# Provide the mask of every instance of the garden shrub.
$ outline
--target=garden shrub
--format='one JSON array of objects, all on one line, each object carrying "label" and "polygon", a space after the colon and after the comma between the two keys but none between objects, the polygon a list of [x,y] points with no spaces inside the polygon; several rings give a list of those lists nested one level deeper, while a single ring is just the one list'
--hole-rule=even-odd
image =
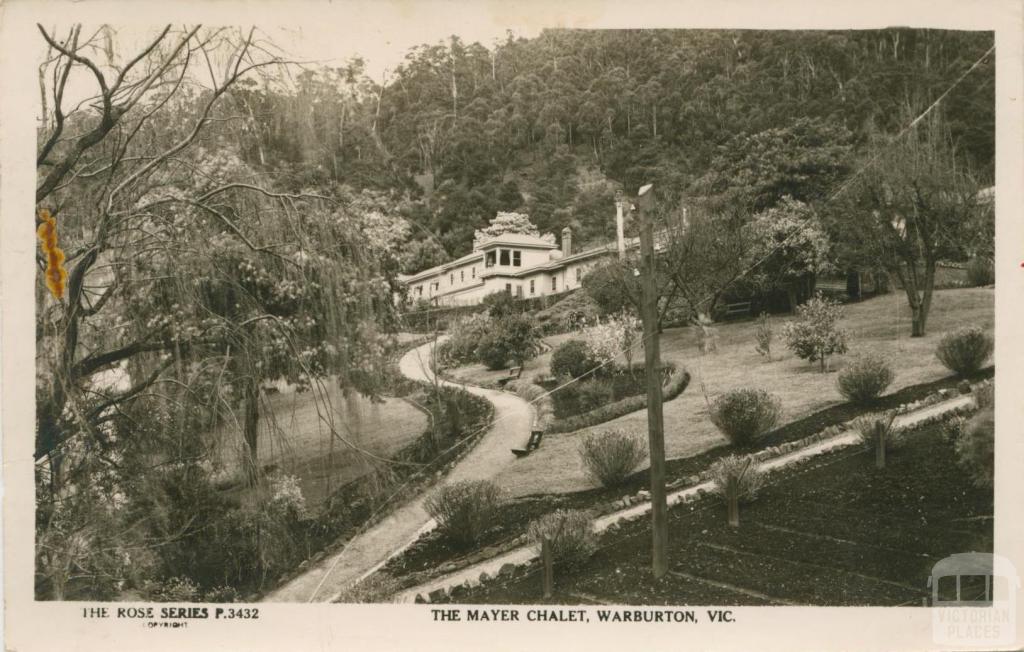
[{"label": "garden shrub", "polygon": [[554,563],[564,568],[582,566],[597,548],[597,539],[593,529],[593,524],[589,514],[580,510],[560,509],[543,516],[530,523],[528,530],[528,538],[540,553],[542,539],[548,539]]},{"label": "garden shrub", "polygon": [[742,456],[730,455],[716,461],[710,468],[710,476],[714,483],[714,490],[726,500],[728,508],[728,519],[729,525],[735,527],[739,525],[739,502],[753,499],[764,482],[764,476],[752,456]]},{"label": "garden shrub", "polygon": [[994,409],[990,407],[980,411],[966,422],[960,435],[954,444],[957,460],[967,473],[976,486],[989,488],[993,487],[994,477]]},{"label": "garden shrub", "polygon": [[764,474],[759,469],[756,461],[750,456],[729,455],[719,459],[713,463],[709,470],[709,475],[714,484],[714,491],[727,499],[734,497],[741,501],[753,499],[764,483]]},{"label": "garden shrub", "polygon": [[886,461],[886,452],[900,443],[898,437],[898,432],[894,427],[896,412],[891,410],[881,414],[867,415],[856,418],[851,423],[851,428],[857,432],[862,446],[866,449],[875,453],[876,467],[884,468]]},{"label": "garden shrub", "polygon": [[957,441],[963,432],[967,422],[965,417],[958,415],[954,415],[942,423],[941,430],[942,434],[946,441],[953,443]]},{"label": "garden shrub", "polygon": [[797,308],[797,318],[785,324],[781,333],[787,342],[787,346],[799,357],[810,362],[818,361],[822,372],[826,371],[826,360],[829,355],[846,353],[847,347],[847,334],[845,330],[838,328],[837,324],[842,315],[842,310],[838,303],[825,297],[819,292],[816,296]]},{"label": "garden shrub", "polygon": [[334,602],[349,604],[368,603],[380,603],[393,601],[392,597],[402,589],[400,582],[393,577],[384,573],[378,572],[370,575],[344,590]]},{"label": "garden shrub", "polygon": [[582,412],[591,411],[609,403],[613,397],[613,389],[612,382],[608,379],[601,378],[577,383],[579,407]]},{"label": "garden shrub", "polygon": [[849,401],[863,405],[870,404],[883,393],[893,381],[894,375],[892,370],[884,359],[875,355],[866,355],[856,359],[839,373],[837,383],[840,393]]},{"label": "garden shrub", "polygon": [[148,599],[155,602],[194,602],[199,598],[200,588],[191,578],[179,576],[170,578],[160,582],[151,583],[147,588]]},{"label": "garden shrub", "polygon": [[605,487],[617,486],[622,483],[646,457],[647,452],[645,443],[641,438],[618,429],[613,429],[586,436],[581,442],[579,448],[580,457],[589,476]]},{"label": "garden shrub", "polygon": [[467,316],[457,321],[449,331],[449,338],[443,343],[437,347],[436,355],[438,364],[445,367],[456,366],[476,361],[476,353],[480,340],[492,327],[492,320],[486,313],[480,313]]},{"label": "garden shrub", "polygon": [[994,265],[992,261],[984,257],[973,257],[966,265],[967,282],[970,287],[979,287],[991,285],[995,283],[995,274]]},{"label": "garden shrub", "polygon": [[717,329],[713,327],[714,322],[710,316],[702,313],[693,321],[693,325],[697,328],[696,332],[697,336],[698,350],[703,355],[717,352],[718,348],[718,336]]},{"label": "garden shrub", "polygon": [[517,365],[521,365],[540,351],[540,335],[530,317],[520,314],[512,314],[491,322],[489,329],[481,335],[476,350],[476,358],[490,369],[495,370],[505,368],[510,360]]},{"label": "garden shrub", "polygon": [[718,397],[710,407],[710,420],[729,440],[734,445],[741,446],[749,443],[774,428],[777,424],[781,415],[781,404],[779,400],[764,390],[745,388],[730,391]]},{"label": "garden shrub", "polygon": [[771,345],[774,335],[770,320],[767,313],[762,312],[758,319],[758,324],[755,333],[755,338],[757,343],[755,350],[770,362],[772,362]]},{"label": "garden shrub", "polygon": [[516,299],[508,291],[498,291],[487,295],[482,299],[481,304],[486,307],[488,316],[494,319],[500,319],[506,316],[520,312],[521,310]]},{"label": "garden shrub", "polygon": [[976,326],[961,328],[953,332],[945,334],[939,341],[935,354],[942,364],[960,376],[969,376],[979,371],[993,352],[993,340],[984,330]]},{"label": "garden shrub", "polygon": [[571,378],[580,378],[598,366],[600,362],[594,359],[591,355],[589,344],[582,340],[568,340],[557,347],[551,356],[550,370],[553,375],[558,378],[566,377]]},{"label": "garden shrub", "polygon": [[206,591],[203,596],[203,601],[213,603],[234,603],[239,601],[238,591],[234,588],[229,586],[218,586]]},{"label": "garden shrub", "polygon": [[457,547],[468,548],[475,544],[496,520],[499,510],[504,502],[503,496],[497,485],[489,480],[455,482],[444,486],[426,499],[425,507],[430,516],[437,521],[439,531]]},{"label": "garden shrub", "polygon": [[640,320],[625,310],[617,314],[611,315],[598,323],[587,328],[584,333],[592,357],[597,363],[609,366],[613,365],[620,354],[626,359],[627,367],[632,368],[633,357],[636,352],[634,348],[642,339],[642,324]]},{"label": "garden shrub", "polygon": [[973,388],[972,392],[974,395],[976,405],[979,409],[994,406],[994,385],[990,382],[984,382]]}]

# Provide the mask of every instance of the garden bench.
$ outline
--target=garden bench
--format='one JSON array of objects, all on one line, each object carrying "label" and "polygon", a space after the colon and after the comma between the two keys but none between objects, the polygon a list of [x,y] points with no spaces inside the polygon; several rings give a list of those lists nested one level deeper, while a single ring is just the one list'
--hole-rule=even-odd
[{"label": "garden bench", "polygon": [[525,449],[521,448],[516,448],[510,450],[518,457],[524,457],[528,455],[539,447],[543,437],[544,431],[534,426],[534,429],[532,429],[530,438]]},{"label": "garden bench", "polygon": [[743,316],[749,316],[751,305],[750,300],[745,302],[739,302],[727,304],[726,307],[725,318],[742,315]]},{"label": "garden bench", "polygon": [[522,366],[516,366],[509,369],[509,374],[507,377],[499,379],[497,382],[500,388],[504,388],[506,384],[512,380],[516,380],[520,378],[522,370]]}]

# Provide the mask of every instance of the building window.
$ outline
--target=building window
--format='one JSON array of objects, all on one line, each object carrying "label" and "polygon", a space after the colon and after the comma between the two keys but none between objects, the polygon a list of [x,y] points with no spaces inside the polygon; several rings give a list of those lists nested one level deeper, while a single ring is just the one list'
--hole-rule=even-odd
[{"label": "building window", "polygon": [[508,294],[511,294],[512,290],[512,285],[509,283],[507,283],[505,287]]},{"label": "building window", "polygon": [[582,269],[581,267],[577,267],[575,271],[576,281],[577,285],[581,283],[582,275]]},{"label": "building window", "polygon": [[454,273],[451,273],[450,276],[450,285],[454,286]]},{"label": "building window", "polygon": [[535,281],[531,279],[529,283],[529,294],[534,296],[535,292]]},{"label": "building window", "polygon": [[523,296],[523,289],[522,285],[517,285],[516,288],[516,297],[518,298],[522,298]]},{"label": "building window", "polygon": [[521,251],[515,249],[512,253],[512,262],[513,266],[517,267],[521,267]]},{"label": "building window", "polygon": [[461,270],[460,273],[460,282],[464,282],[465,281],[464,270]]},{"label": "building window", "polygon": [[506,249],[500,249],[500,265],[504,266],[508,266],[510,263],[510,250]]},{"label": "building window", "polygon": [[424,286],[420,285],[415,287],[415,289],[418,296],[422,296],[423,292],[423,287]]},{"label": "building window", "polygon": [[474,278],[475,280],[475,266],[471,268],[471,278]]},{"label": "building window", "polygon": [[551,278],[551,288],[552,292],[558,291],[557,290],[557,277],[553,276]]},{"label": "building window", "polygon": [[496,252],[494,250],[486,252],[485,265],[487,267],[493,267],[496,263]]}]

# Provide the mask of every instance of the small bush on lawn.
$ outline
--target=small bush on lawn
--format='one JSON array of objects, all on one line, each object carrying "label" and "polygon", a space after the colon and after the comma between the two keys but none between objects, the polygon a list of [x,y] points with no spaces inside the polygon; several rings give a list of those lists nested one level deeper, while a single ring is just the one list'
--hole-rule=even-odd
[{"label": "small bush on lawn", "polygon": [[960,376],[968,376],[979,371],[993,352],[993,340],[981,327],[972,326],[962,328],[950,333],[945,334],[938,343],[936,355],[943,365]]},{"label": "small bush on lawn", "polygon": [[994,265],[992,261],[984,257],[973,257],[966,266],[967,280],[968,285],[972,287],[979,287],[991,285],[995,283],[995,276]]},{"label": "small bush on lawn", "polygon": [[485,531],[494,523],[500,508],[504,502],[503,497],[497,485],[489,481],[460,481],[443,486],[426,500],[425,506],[428,513],[435,519],[442,534],[458,547],[468,548],[477,542]]},{"label": "small bush on lawn", "polygon": [[774,335],[770,320],[767,313],[763,312],[759,315],[758,324],[755,333],[755,338],[757,343],[755,350],[770,362],[772,361],[771,344]]},{"label": "small bush on lawn", "polygon": [[564,377],[575,378],[582,377],[601,363],[592,357],[588,343],[581,340],[570,340],[559,345],[552,355],[550,366],[551,374],[558,378]]},{"label": "small bush on lawn", "polygon": [[788,346],[797,356],[810,362],[818,361],[822,372],[826,371],[826,360],[829,355],[846,353],[847,347],[847,332],[836,325],[842,316],[842,309],[837,302],[827,299],[819,292],[816,296],[797,308],[797,319],[784,324],[782,332]]},{"label": "small bush on lawn", "polygon": [[959,437],[955,442],[955,450],[958,461],[968,474],[976,486],[993,488],[994,472],[994,408],[986,408],[979,412],[966,422]]},{"label": "small bush on lawn", "polygon": [[871,404],[893,381],[894,375],[891,369],[883,358],[873,355],[866,355],[855,360],[840,372],[837,379],[837,385],[842,395],[850,401],[860,404]]},{"label": "small bush on lawn", "polygon": [[749,443],[774,428],[777,424],[781,415],[781,402],[764,390],[746,389],[738,389],[726,393],[716,399],[710,408],[710,420],[729,440],[734,445],[742,446]]},{"label": "small bush on lawn", "polygon": [[579,510],[560,509],[543,516],[531,523],[528,529],[528,538],[540,552],[542,539],[548,539],[553,561],[562,568],[578,567],[587,561],[596,549],[597,541],[592,521],[587,513]]},{"label": "small bush on lawn", "polygon": [[641,438],[618,429],[614,429],[586,436],[579,445],[579,453],[588,475],[605,487],[615,486],[622,483],[646,457],[646,446]]}]

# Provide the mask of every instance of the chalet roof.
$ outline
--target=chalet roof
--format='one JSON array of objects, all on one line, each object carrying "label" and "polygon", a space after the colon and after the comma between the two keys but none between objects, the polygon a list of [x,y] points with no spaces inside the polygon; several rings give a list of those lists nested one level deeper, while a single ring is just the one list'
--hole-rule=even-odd
[{"label": "chalet roof", "polygon": [[539,237],[530,235],[513,233],[506,233],[494,237],[483,242],[476,248],[479,251],[496,246],[506,245],[515,246],[521,246],[548,249],[557,249],[556,245]]}]

